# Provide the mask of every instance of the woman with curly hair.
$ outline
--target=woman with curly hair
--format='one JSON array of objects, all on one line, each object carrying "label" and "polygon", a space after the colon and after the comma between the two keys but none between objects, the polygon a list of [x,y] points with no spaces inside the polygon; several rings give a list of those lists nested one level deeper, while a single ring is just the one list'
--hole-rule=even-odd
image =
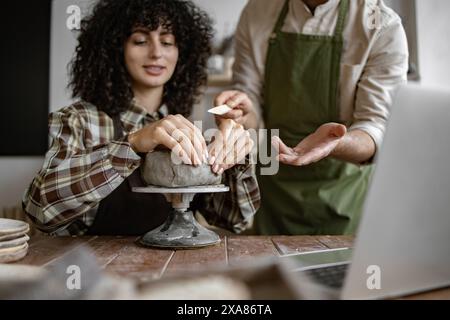
[{"label": "woman with curly hair", "polygon": [[[226,165],[215,165],[217,159],[209,154],[202,133],[187,119],[207,78],[206,66],[211,50],[212,27],[208,16],[189,1],[175,0],[100,0],[89,17],[83,21],[75,56],[72,62],[70,87],[74,97],[80,101],[49,115],[49,129],[52,142],[42,169],[34,179],[24,196],[23,203],[24,209],[40,230],[59,235],[87,234],[140,235],[156,227],[165,220],[171,208],[162,195],[142,195],[131,192],[130,181],[139,179],[139,169],[146,155],[159,147],[175,151],[186,165],[199,165],[209,161],[214,164],[211,168],[232,190],[228,193],[209,195],[195,201],[196,207],[210,223],[239,232],[247,227],[259,204],[259,193],[256,180],[249,165],[236,165],[240,159]],[[220,124],[219,130],[226,132],[233,128],[236,134],[225,143],[233,145],[244,142],[248,151],[252,143],[244,129],[231,120]],[[217,155],[222,153],[219,146],[212,146]]]}]

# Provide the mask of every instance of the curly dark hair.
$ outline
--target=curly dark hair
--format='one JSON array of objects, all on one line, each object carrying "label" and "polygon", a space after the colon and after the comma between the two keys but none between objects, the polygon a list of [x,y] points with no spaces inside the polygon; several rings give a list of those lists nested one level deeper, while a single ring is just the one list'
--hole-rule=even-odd
[{"label": "curly dark hair", "polygon": [[100,0],[93,9],[92,14],[82,21],[81,28],[75,55],[70,65],[70,74],[71,80],[69,86],[72,90],[72,98],[79,98],[92,104],[109,115],[114,116],[128,109],[134,96],[131,87],[131,79],[125,65],[124,54],[124,45],[136,27],[144,27],[152,31],[161,26],[169,30],[174,34],[179,53],[178,62],[172,77],[164,86],[163,101],[167,106],[170,114],[180,114],[184,116],[189,116],[207,78],[206,65],[211,52],[211,41],[213,33],[210,19],[207,14],[189,1],[179,0]]}]

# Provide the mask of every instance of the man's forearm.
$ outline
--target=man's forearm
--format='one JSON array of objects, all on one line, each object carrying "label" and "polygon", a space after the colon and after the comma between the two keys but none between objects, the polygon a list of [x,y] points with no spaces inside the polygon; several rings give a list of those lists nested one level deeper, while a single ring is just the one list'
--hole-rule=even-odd
[{"label": "man's forearm", "polygon": [[341,141],[332,153],[331,156],[340,160],[341,160],[357,164],[361,164],[366,162],[370,160],[375,154],[376,150],[376,146],[374,140],[365,132],[361,130],[348,131]]}]

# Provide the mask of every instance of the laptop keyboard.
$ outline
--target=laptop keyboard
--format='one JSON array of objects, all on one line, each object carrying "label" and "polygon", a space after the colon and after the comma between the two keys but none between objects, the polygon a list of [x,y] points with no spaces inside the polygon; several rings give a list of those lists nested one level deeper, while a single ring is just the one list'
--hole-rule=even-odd
[{"label": "laptop keyboard", "polygon": [[349,265],[350,264],[341,264],[343,265],[338,265],[307,270],[303,271],[305,274],[321,284],[333,288],[342,288],[344,281]]}]

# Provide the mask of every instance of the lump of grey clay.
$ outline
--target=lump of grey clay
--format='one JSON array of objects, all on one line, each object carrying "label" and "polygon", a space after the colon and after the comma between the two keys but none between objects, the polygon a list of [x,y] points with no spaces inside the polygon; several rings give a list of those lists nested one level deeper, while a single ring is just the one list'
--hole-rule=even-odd
[{"label": "lump of grey clay", "polygon": [[173,187],[186,187],[193,186],[216,185],[221,183],[221,177],[213,173],[210,165],[204,164],[197,167],[183,164],[176,164],[171,160],[171,151],[156,151],[151,153],[147,154],[145,162],[141,169],[144,181],[149,185],[172,188]]}]

